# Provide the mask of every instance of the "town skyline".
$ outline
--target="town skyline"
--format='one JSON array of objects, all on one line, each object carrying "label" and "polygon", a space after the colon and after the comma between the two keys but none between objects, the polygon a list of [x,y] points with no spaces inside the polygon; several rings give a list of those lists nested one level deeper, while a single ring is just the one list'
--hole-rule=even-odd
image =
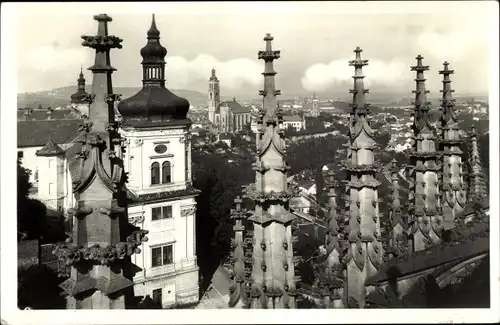
[{"label": "town skyline", "polygon": [[[351,72],[347,62],[352,56],[352,50],[359,45],[364,51],[364,57],[371,62],[366,71],[366,84],[374,92],[409,93],[414,82],[410,68],[416,55],[421,54],[431,71],[427,74],[429,89],[436,94],[441,86],[440,70],[445,59],[455,71],[454,80],[457,94],[488,94],[489,36],[488,3],[463,3],[469,10],[463,10],[462,4],[448,3],[445,7],[437,5],[415,14],[384,14],[348,13],[342,11],[342,3],[328,4],[314,2],[310,4],[301,3],[280,15],[259,13],[260,4],[251,5],[242,3],[167,4],[134,14],[117,12],[113,14],[113,24],[109,32],[123,38],[123,48],[114,59],[116,87],[140,87],[140,49],[144,44],[144,32],[154,11],[162,42],[168,50],[166,73],[168,86],[173,89],[182,89],[206,92],[206,82],[213,66],[221,82],[221,93],[252,96],[261,85],[262,71],[254,49],[261,47],[262,37],[269,32],[273,34],[276,45],[281,51],[282,60],[277,65],[277,83],[284,93],[291,94],[345,92],[351,85]],[[104,3],[96,6],[54,4],[53,8],[34,19],[44,7],[39,5],[33,7],[19,6],[18,60],[25,64],[18,64],[18,93],[42,91],[72,85],[82,65],[86,76],[91,76],[85,69],[93,64],[91,55],[80,47],[79,35],[92,33],[92,27],[85,9],[106,11],[107,7]],[[74,28],[61,30],[60,26],[70,23]],[[43,17],[42,25],[34,28],[33,23],[39,21]],[[391,6],[381,5],[387,12],[391,11]],[[265,4],[276,9],[279,3]],[[245,42],[235,44],[235,38]],[[299,15],[298,8],[305,12]]]}]

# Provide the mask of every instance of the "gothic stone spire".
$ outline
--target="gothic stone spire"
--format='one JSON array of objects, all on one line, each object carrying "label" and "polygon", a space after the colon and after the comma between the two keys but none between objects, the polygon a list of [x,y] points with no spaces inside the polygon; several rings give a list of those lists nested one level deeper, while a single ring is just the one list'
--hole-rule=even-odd
[{"label": "gothic stone spire", "polygon": [[260,112],[259,127],[257,134],[257,157],[254,167],[256,174],[256,182],[245,189],[245,196],[255,202],[255,209],[249,219],[253,224],[253,252],[252,285],[250,295],[250,308],[295,308],[295,280],[291,223],[295,218],[289,210],[289,200],[297,195],[296,188],[289,188],[286,175],[289,168],[284,160],[285,154],[285,148],[284,133],[279,129],[282,122],[282,115],[277,106],[276,95],[280,94],[275,88],[273,61],[279,57],[279,51],[273,51],[271,42],[273,38],[268,33],[265,38],[267,50],[258,52],[258,58],[265,60],[264,83],[264,89],[259,92],[263,97],[263,107]]},{"label": "gothic stone spire", "polygon": [[438,72],[443,75],[443,84],[441,104],[439,120],[439,129],[440,133],[439,142],[439,149],[442,154],[441,187],[441,201],[444,223],[444,227],[447,229],[454,227],[454,221],[459,213],[463,210],[466,202],[465,189],[465,185],[463,177],[462,158],[463,152],[459,149],[462,142],[455,111],[455,101],[452,96],[450,75],[455,72],[449,69],[449,62],[443,62],[444,69]]},{"label": "gothic stone spire", "polygon": [[413,92],[415,95],[413,119],[413,149],[409,152],[410,162],[410,173],[409,178],[410,182],[409,205],[410,224],[412,228],[411,233],[413,237],[413,249],[417,251],[426,248],[428,244],[439,242],[443,227],[443,220],[441,214],[439,198],[439,175],[440,167],[438,163],[439,154],[436,150],[436,132],[429,119],[429,105],[426,94],[429,92],[426,88],[425,83],[424,72],[430,68],[422,64],[423,57],[420,55],[416,57],[418,65],[410,67],[412,71],[416,71],[416,88]]},{"label": "gothic stone spire", "polygon": [[347,267],[347,279],[348,295],[353,297],[362,308],[364,304],[364,281],[378,269],[382,261],[383,251],[380,239],[379,201],[377,190],[380,184],[375,176],[379,169],[374,158],[374,151],[376,147],[372,130],[367,119],[368,111],[364,95],[369,91],[364,88],[362,67],[368,64],[368,60],[361,60],[361,51],[359,47],[354,50],[357,59],[348,62],[355,67],[354,82],[354,88],[349,92],[353,94],[353,101],[351,105],[349,133],[349,141],[345,165],[347,173],[346,190],[349,194],[348,198],[349,202],[349,221],[348,232],[349,249],[345,259]]},{"label": "gothic stone spire", "polygon": [[90,68],[93,73],[93,101],[90,107],[90,121],[85,121],[80,130],[81,134],[78,140],[83,148],[77,156],[80,161],[80,177],[74,181],[73,191],[76,199],[76,209],[69,209],[68,213],[73,216],[74,224],[72,237],[67,243],[56,248],[56,254],[70,269],[69,278],[60,285],[69,296],[69,309],[125,309],[124,289],[133,285],[133,281],[122,274],[130,266],[128,256],[141,251],[138,247],[145,238],[146,231],[125,229],[125,221],[124,182],[123,163],[118,154],[121,150],[121,139],[118,134],[114,122],[112,103],[115,99],[111,93],[111,72],[115,70],[110,66],[109,49],[120,48],[121,39],[107,34],[107,24],[112,18],[103,13],[93,18],[98,21],[98,36],[83,36],[83,44],[96,50],[95,65]]},{"label": "gothic stone spire", "polygon": [[473,125],[470,132],[470,152],[469,165],[471,170],[469,190],[468,197],[469,195],[469,201],[485,205],[489,204],[488,201],[488,191],[487,184],[483,167],[482,160],[480,154],[480,149],[477,131]]}]

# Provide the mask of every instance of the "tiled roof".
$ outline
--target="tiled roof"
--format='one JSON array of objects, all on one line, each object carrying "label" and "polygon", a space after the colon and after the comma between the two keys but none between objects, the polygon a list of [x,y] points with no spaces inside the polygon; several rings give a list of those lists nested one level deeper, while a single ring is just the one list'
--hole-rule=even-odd
[{"label": "tiled roof", "polygon": [[79,120],[73,119],[75,120],[55,120],[33,121],[18,121],[17,143],[18,147],[33,147],[46,145],[49,140],[53,140],[57,144],[62,144],[67,143],[77,136],[79,126],[82,122]]},{"label": "tiled roof", "polygon": [[244,107],[234,100],[232,101],[225,101],[221,103],[220,104],[218,108],[217,106],[216,113],[220,113],[220,106],[228,106],[232,112],[233,114],[237,114],[250,113],[251,111],[252,110],[248,107]]}]

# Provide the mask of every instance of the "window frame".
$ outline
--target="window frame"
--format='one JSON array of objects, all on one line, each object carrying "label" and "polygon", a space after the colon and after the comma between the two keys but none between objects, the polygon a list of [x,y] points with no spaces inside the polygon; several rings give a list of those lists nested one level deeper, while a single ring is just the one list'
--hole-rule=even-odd
[{"label": "window frame", "polygon": [[[167,266],[171,266],[175,264],[174,250],[174,246],[175,242],[171,242],[166,244],[156,245],[151,247],[151,268],[159,268]],[[165,263],[166,257],[169,254],[165,254],[165,251],[167,247],[171,247],[171,260],[169,264],[167,259],[167,263]],[[160,250],[160,254],[161,254],[159,259],[160,263],[156,265],[154,261],[156,260],[154,255],[153,252],[158,249]]]},{"label": "window frame", "polygon": [[[173,205],[162,205],[164,206],[159,206],[151,207],[151,221],[159,221],[164,220],[173,219]],[[158,216],[159,217],[155,217],[156,214],[152,211],[157,210],[155,209],[159,209],[160,210]],[[169,211],[167,210],[170,209],[170,213],[166,213],[165,211]],[[166,214],[169,217],[165,217]]]},{"label": "window frame", "polygon": [[[173,169],[174,165],[173,160],[173,154],[165,154],[167,155],[155,156],[150,156],[150,163],[149,167],[150,173],[150,186],[168,185],[174,183],[174,176]],[[156,163],[158,167],[158,176],[159,178],[158,183],[153,182],[153,167]],[[165,165],[168,165],[169,171],[169,178],[164,183],[164,171]]]}]

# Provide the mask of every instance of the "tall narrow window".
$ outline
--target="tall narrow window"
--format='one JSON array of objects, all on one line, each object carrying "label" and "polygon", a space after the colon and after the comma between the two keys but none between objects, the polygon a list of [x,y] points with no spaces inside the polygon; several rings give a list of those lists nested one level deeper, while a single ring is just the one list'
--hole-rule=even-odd
[{"label": "tall narrow window", "polygon": [[163,246],[163,265],[168,265],[173,263],[173,246],[171,245],[165,245],[167,246]]},{"label": "tall narrow window", "polygon": [[160,184],[160,171],[159,164],[158,162],[154,162],[151,166],[151,183],[152,185],[156,184]]},{"label": "tall narrow window", "polygon": [[162,182],[163,184],[172,182],[171,177],[171,164],[169,161],[165,161],[162,165]]},{"label": "tall narrow window", "polygon": [[164,206],[162,209],[162,213],[163,219],[165,219],[172,218],[173,214],[172,206]]},{"label": "tall narrow window", "polygon": [[162,266],[162,247],[154,247],[156,248],[152,248],[152,267]]},{"label": "tall narrow window", "polygon": [[152,221],[160,220],[162,217],[162,211],[161,207],[156,207],[158,208],[152,208],[151,211],[152,217]]},{"label": "tall narrow window", "polygon": [[167,244],[169,245],[165,245],[158,247],[156,247],[152,248],[152,256],[151,254],[152,262],[152,267],[155,267],[169,265],[174,263],[173,254],[173,245],[171,244]]}]

